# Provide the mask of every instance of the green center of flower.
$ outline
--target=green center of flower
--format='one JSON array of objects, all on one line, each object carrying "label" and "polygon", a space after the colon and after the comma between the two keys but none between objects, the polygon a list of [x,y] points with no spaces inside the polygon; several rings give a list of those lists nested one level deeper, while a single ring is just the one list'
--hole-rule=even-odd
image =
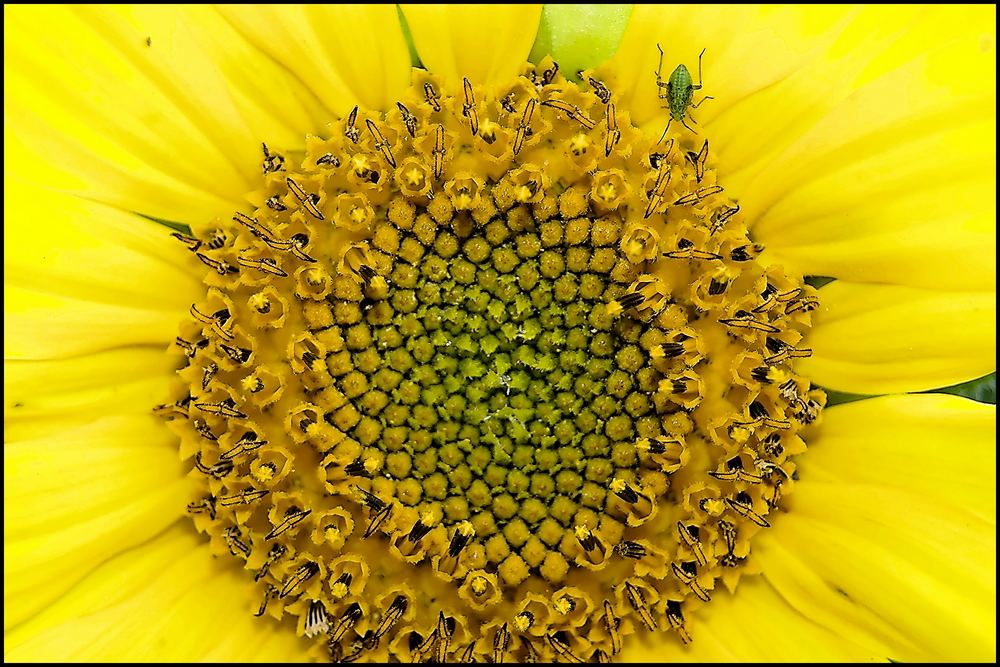
[{"label": "green center of flower", "polygon": [[753,535],[762,529],[795,475],[790,456],[805,450],[797,430],[817,417],[824,398],[790,368],[816,300],[808,287],[759,261],[738,213],[708,166],[707,146],[656,145],[631,125],[604,84],[583,91],[543,65],[499,90],[482,90],[468,82],[456,96],[429,77],[388,115],[353,112],[324,139],[310,137],[298,168],[265,147],[264,188],[253,196],[256,206],[202,238],[182,238],[208,267],[208,290],[177,338],[187,362],[178,374],[186,386],[180,401],[159,408],[182,438],[182,456],[192,460],[201,490],[188,508],[219,554],[229,552],[247,567],[261,600],[258,615],[297,616],[299,629],[334,659],[467,660],[599,660],[618,653],[626,636],[643,629],[672,631],[686,643],[685,614],[708,601],[719,580],[734,588]]}]

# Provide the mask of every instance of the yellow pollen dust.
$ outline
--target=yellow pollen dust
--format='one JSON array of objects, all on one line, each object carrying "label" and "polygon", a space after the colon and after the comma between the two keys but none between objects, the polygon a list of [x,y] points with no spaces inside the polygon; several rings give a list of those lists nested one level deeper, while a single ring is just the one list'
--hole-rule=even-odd
[{"label": "yellow pollen dust", "polygon": [[262,185],[250,207],[191,236],[176,234],[205,268],[205,291],[176,337],[179,386],[175,401],[155,408],[176,432],[199,489],[187,509],[217,555],[227,554],[244,567],[255,593],[254,615],[292,619],[317,656],[337,661],[607,661],[636,633],[661,631],[691,642],[687,621],[721,587],[736,589],[756,534],[765,529],[796,479],[794,457],[806,449],[799,430],[818,418],[826,398],[791,366],[811,352],[801,342],[817,302],[814,290],[780,267],[762,265],[738,207],[719,183],[704,139],[682,130],[660,145],[637,129],[609,86],[594,79],[580,88],[547,60],[502,87],[489,88],[467,81],[454,88],[423,72],[400,103],[384,114],[355,108],[323,137],[307,137],[304,155],[265,150]]}]

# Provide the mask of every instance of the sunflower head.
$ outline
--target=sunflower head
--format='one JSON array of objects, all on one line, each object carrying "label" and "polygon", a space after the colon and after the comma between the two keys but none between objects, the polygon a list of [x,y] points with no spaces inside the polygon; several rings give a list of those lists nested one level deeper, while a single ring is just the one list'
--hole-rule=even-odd
[{"label": "sunflower head", "polygon": [[[254,210],[220,221],[205,237],[183,239],[208,268],[206,293],[177,341],[185,353],[182,396],[168,411],[202,482],[189,510],[217,548],[244,562],[258,588],[258,615],[290,615],[335,658],[409,659],[604,659],[620,652],[624,637],[643,629],[671,631],[686,644],[685,612],[707,602],[720,579],[734,587],[751,539],[792,485],[801,427],[817,419],[824,397],[790,369],[816,300],[810,289],[777,267],[762,266],[735,206],[709,165],[708,142],[679,134],[658,145],[633,126],[609,86],[585,71],[583,87],[573,84],[550,58],[502,86],[480,86],[465,78],[457,91],[422,73],[404,98],[385,114],[355,108],[323,137],[309,137],[304,155],[286,156],[264,146],[263,185],[253,196]],[[680,67],[670,78],[666,94],[692,93]]]}]

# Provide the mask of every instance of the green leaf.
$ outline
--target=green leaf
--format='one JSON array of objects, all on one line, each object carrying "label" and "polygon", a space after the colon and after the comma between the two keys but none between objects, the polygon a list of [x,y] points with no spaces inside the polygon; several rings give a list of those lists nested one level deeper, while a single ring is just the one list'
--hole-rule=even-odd
[{"label": "green leaf", "polygon": [[992,404],[996,404],[996,373],[994,372],[987,376],[953,386],[935,390],[936,393],[944,393],[962,396],[983,403]]},{"label": "green leaf", "polygon": [[567,78],[573,79],[578,71],[593,68],[613,56],[617,49],[632,11],[632,5],[564,4],[545,4],[543,10],[535,42],[529,57],[530,62],[538,63],[547,55],[551,55]]},{"label": "green leaf", "polygon": [[[931,390],[922,393],[943,393],[961,396],[983,403],[996,404],[996,372],[974,380],[948,387]],[[860,400],[872,397],[871,395],[855,394],[828,389],[823,389],[827,394],[828,400],[827,405],[831,406]]]}]

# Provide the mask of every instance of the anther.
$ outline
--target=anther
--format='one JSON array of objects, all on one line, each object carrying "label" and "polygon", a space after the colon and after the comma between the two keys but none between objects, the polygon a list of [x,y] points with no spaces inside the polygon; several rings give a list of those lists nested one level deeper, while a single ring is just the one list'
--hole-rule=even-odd
[{"label": "anther", "polygon": [[725,481],[733,481],[737,480],[752,483],[760,483],[762,480],[760,476],[745,470],[741,456],[736,456],[729,459],[725,462],[725,470],[721,471],[709,471],[708,474],[714,478]]},{"label": "anther", "polygon": [[400,112],[403,123],[411,137],[415,137],[415,135],[417,124],[417,117],[413,114],[410,111],[402,102],[397,101],[396,105]]},{"label": "anther", "polygon": [[312,509],[290,512],[281,522],[265,535],[264,541],[268,541],[277,537],[283,534],[300,523],[311,514]]},{"label": "anther", "polygon": [[256,617],[262,617],[266,612],[267,607],[270,600],[272,598],[277,594],[277,589],[271,584],[266,585],[263,598],[258,610],[254,615]]},{"label": "anther", "polygon": [[574,528],[574,533],[585,552],[590,552],[597,548],[600,544],[598,539],[588,527],[579,525]]},{"label": "anther", "polygon": [[381,511],[386,508],[386,503],[372,493],[364,489],[356,485],[352,487],[362,496],[362,502],[372,512],[376,513]]},{"label": "anther", "polygon": [[253,451],[268,443],[268,441],[264,440],[258,440],[256,432],[250,431],[246,431],[232,448],[221,454],[220,458],[226,460],[234,458],[239,455]]},{"label": "anther", "polygon": [[363,535],[363,539],[366,539],[372,536],[390,516],[393,510],[393,505],[389,504],[374,514],[371,519],[368,527]]},{"label": "anther", "polygon": [[280,277],[287,277],[288,273],[281,269],[274,260],[266,257],[258,259],[253,259],[242,255],[237,258],[238,264],[245,268],[249,268],[258,270],[268,274]]},{"label": "anther", "polygon": [[194,406],[207,413],[223,417],[230,418],[243,419],[247,418],[247,414],[236,409],[234,402],[230,397],[221,401],[213,403],[208,402],[198,403]]},{"label": "anther", "polygon": [[282,203],[279,195],[273,195],[265,200],[265,205],[269,208],[275,211],[279,212],[287,210],[287,206]]},{"label": "anther", "polygon": [[473,136],[477,135],[479,130],[479,121],[477,112],[475,108],[475,101],[473,89],[471,83],[468,78],[463,77],[463,86],[465,101],[462,108],[462,115],[468,118],[470,122],[470,128]]},{"label": "anther", "polygon": [[647,207],[644,213],[644,218],[648,219],[659,206],[661,205],[666,194],[666,190],[671,180],[671,171],[670,164],[667,160],[663,159],[658,162],[658,169],[655,183],[652,190],[649,194],[649,199]]},{"label": "anther", "polygon": [[398,595],[394,599],[385,612],[379,625],[376,629],[373,636],[375,643],[380,639],[396,624],[406,611],[410,602],[404,595]]},{"label": "anther", "polygon": [[652,152],[648,154],[648,161],[651,168],[655,170],[658,170],[662,163],[665,163],[673,147],[673,138],[667,142],[666,147],[662,152]]},{"label": "anther", "polygon": [[445,133],[443,125],[438,124],[435,128],[435,145],[431,152],[433,160],[433,170],[435,179],[440,179],[443,172],[444,164],[444,158],[446,154],[446,149],[444,144],[445,138]]},{"label": "anther", "polygon": [[301,585],[319,573],[319,565],[311,561],[305,563],[297,569],[293,575],[286,580],[279,592],[278,598],[283,599],[291,594]]},{"label": "anther", "polygon": [[645,296],[638,292],[633,292],[627,294],[612,302],[608,306],[608,314],[615,316],[627,309],[636,307],[645,301]]},{"label": "anther", "polygon": [[217,463],[211,466],[205,466],[202,461],[201,451],[195,454],[195,467],[199,472],[217,479],[223,478],[232,472],[234,466],[231,460],[222,459]]},{"label": "anther", "polygon": [[237,526],[231,526],[224,532],[224,538],[231,554],[235,556],[241,553],[244,559],[248,558],[251,552],[250,547],[243,542],[241,532]]},{"label": "anther", "polygon": [[688,239],[684,238],[680,238],[677,243],[677,249],[673,251],[669,251],[663,254],[663,256],[674,259],[720,260],[722,256],[716,253],[701,249],[695,247],[694,243]]},{"label": "anther", "polygon": [[254,581],[258,582],[268,574],[272,565],[285,555],[287,550],[285,546],[279,543],[277,543],[272,545],[269,551],[268,556],[264,563],[255,574]]},{"label": "anther", "polygon": [[434,112],[441,112],[440,100],[439,96],[433,87],[428,81],[423,86],[426,102],[431,105]]},{"label": "anther", "polygon": [[211,258],[200,252],[195,252],[196,256],[200,261],[214,270],[220,275],[224,276],[231,273],[238,273],[238,269],[224,260],[218,260]]},{"label": "anther", "polygon": [[541,101],[541,105],[556,109],[566,114],[569,119],[577,121],[581,125],[588,131],[596,127],[596,123],[582,110],[578,107],[561,100],[550,99]]},{"label": "anther", "polygon": [[721,564],[726,567],[734,567],[738,565],[740,560],[734,553],[737,539],[737,533],[735,525],[727,521],[720,521],[718,525],[721,536],[726,544],[727,552],[720,560]]},{"label": "anther", "polygon": [[685,155],[686,159],[695,167],[696,179],[697,183],[701,182],[704,176],[708,152],[708,140],[706,139],[698,153],[691,151],[687,151]]},{"label": "anther", "polygon": [[332,153],[328,152],[316,159],[316,165],[330,165],[336,168],[341,166],[341,160],[336,156]]},{"label": "anther", "polygon": [[[203,391],[207,391],[208,387],[218,370],[218,364],[212,362],[203,368],[203,375],[201,385]],[[216,438],[209,438],[214,440]]]},{"label": "anther", "polygon": [[502,663],[509,649],[511,641],[511,636],[507,627],[506,621],[498,629],[494,635],[493,642],[493,661],[496,665]]},{"label": "anther", "polygon": [[666,608],[666,616],[671,627],[678,635],[684,644],[690,644],[691,638],[684,626],[685,622],[680,601],[668,600]]},{"label": "anther", "polygon": [[787,316],[798,312],[809,312],[814,310],[819,307],[819,300],[813,297],[804,297],[789,302],[786,306],[784,311]]},{"label": "anther", "polygon": [[411,542],[415,543],[421,540],[433,527],[433,522],[431,518],[427,516],[422,516],[414,523],[409,532],[406,539]]},{"label": "anther", "polygon": [[737,495],[736,499],[726,498],[725,501],[728,506],[741,516],[750,520],[757,525],[764,528],[770,527],[770,523],[762,516],[752,509],[752,502],[749,496],[744,492],[742,492]]},{"label": "anther", "polygon": [[541,86],[549,85],[555,78],[559,70],[559,63],[553,62],[552,66],[543,71],[541,79]]},{"label": "anther", "polygon": [[303,632],[306,637],[311,638],[317,635],[329,633],[330,625],[326,608],[322,602],[318,600],[312,600],[307,613]]},{"label": "anther", "polygon": [[353,602],[338,619],[333,630],[330,634],[330,641],[340,642],[350,629],[354,627],[363,615],[363,611],[361,607],[357,602]]},{"label": "anther", "polygon": [[671,568],[675,576],[683,583],[703,602],[709,602],[711,598],[709,594],[697,581],[697,563],[694,561],[684,561],[679,564],[675,562],[671,564]]},{"label": "anther", "polygon": [[238,493],[226,496],[223,496],[218,499],[218,504],[223,507],[227,507],[244,504],[249,504],[261,499],[269,493],[267,489],[259,490],[248,488]]},{"label": "anther", "polygon": [[[712,214],[711,221],[711,226],[710,233],[714,234],[721,230],[725,225],[734,215],[740,211],[740,205],[738,204],[733,207],[727,207]],[[747,261],[745,260],[737,260],[736,257],[731,257],[737,261]]]},{"label": "anther", "polygon": [[344,136],[356,144],[360,141],[360,133],[356,125],[356,123],[359,107],[356,105],[349,114],[344,129]]},{"label": "anther", "polygon": [[180,337],[175,337],[175,344],[183,350],[186,356],[193,358],[199,350],[204,349],[209,343],[208,339],[204,338],[192,343]]},{"label": "anther", "polygon": [[191,514],[200,514],[207,513],[213,521],[216,519],[216,496],[209,494],[206,497],[199,501],[190,503],[187,506],[187,512]]},{"label": "anther", "polygon": [[358,458],[353,462],[344,467],[344,471],[349,476],[363,477],[370,478],[371,474],[366,468],[364,459]]},{"label": "anther", "polygon": [[773,354],[764,359],[765,363],[772,365],[794,358],[809,358],[812,354],[812,349],[806,348],[796,348],[777,338],[768,337],[765,342],[766,349]]},{"label": "anther", "polygon": [[530,124],[536,104],[535,98],[530,98],[526,103],[520,120],[516,128],[515,139],[512,148],[514,155],[518,154],[522,147],[528,131],[530,128]]},{"label": "anther", "polygon": [[615,552],[624,557],[638,560],[644,557],[647,554],[646,547],[639,543],[631,541],[624,541],[615,546]]},{"label": "anther", "polygon": [[654,631],[657,629],[657,625],[649,610],[645,597],[641,590],[626,580],[625,587],[626,597],[633,608],[639,615],[644,624],[649,630]]},{"label": "anther", "polygon": [[602,82],[591,77],[588,77],[588,82],[593,89],[594,94],[600,99],[603,104],[608,104],[610,101],[612,93],[608,87]]},{"label": "anther", "polygon": [[219,344],[220,349],[236,364],[243,364],[250,360],[252,353],[252,351],[248,349],[231,346],[224,344]]},{"label": "anther", "polygon": [[192,422],[192,426],[197,433],[206,439],[212,441],[217,441],[218,437],[211,430],[207,423],[199,419],[194,419]]},{"label": "anther", "polygon": [[621,619],[615,615],[611,601],[605,600],[603,606],[603,622],[609,634],[612,646],[612,655],[616,655],[621,651],[622,645],[622,640],[620,630]]},{"label": "anther", "polygon": [[639,493],[626,482],[618,478],[614,478],[610,485],[610,489],[620,498],[627,503],[633,504],[639,501],[640,497],[645,498],[647,497]]},{"label": "anther", "polygon": [[389,143],[384,137],[379,129],[371,119],[366,119],[366,125],[374,141],[373,145],[376,150],[380,151],[388,163],[395,169],[397,165]]},{"label": "anther", "polygon": [[621,136],[621,132],[619,128],[614,104],[608,104],[605,114],[605,118],[607,129],[605,152],[606,157],[609,157],[616,144],[620,141]]},{"label": "anther", "polygon": [[448,551],[448,555],[452,558],[456,558],[467,545],[475,535],[472,525],[466,521],[459,523],[449,544]]},{"label": "anther", "polygon": [[568,643],[564,638],[555,633],[546,635],[546,639],[556,654],[570,663],[582,663],[585,662],[572,652]]},{"label": "anther", "polygon": [[680,540],[687,548],[691,549],[695,556],[698,563],[703,566],[707,565],[708,561],[701,544],[700,539],[700,528],[696,525],[691,525],[685,526],[682,522],[678,521],[676,525],[677,530]]},{"label": "anther", "polygon": [[228,238],[225,232],[220,229],[215,229],[212,233],[208,242],[207,243],[207,247],[212,250],[217,250],[222,248],[227,242]]},{"label": "anther", "polygon": [[306,192],[292,177],[287,177],[286,180],[289,190],[293,195],[305,208],[310,215],[319,220],[324,220],[324,216],[317,206],[320,199],[319,195]]},{"label": "anther", "polygon": [[170,235],[185,245],[189,251],[194,252],[198,250],[202,245],[202,241],[194,237],[177,232],[174,232]]},{"label": "anther", "polygon": [[767,333],[779,333],[781,329],[771,324],[755,319],[752,313],[743,310],[739,310],[730,318],[720,319],[719,321],[723,324],[730,327],[757,331]]},{"label": "anther", "polygon": [[730,254],[730,258],[734,261],[739,262],[744,262],[752,260],[759,251],[758,246],[742,245],[733,249]]},{"label": "anther", "polygon": [[284,170],[284,165],[285,161],[284,157],[278,154],[274,154],[270,153],[265,143],[262,143],[262,148],[264,156],[263,165],[263,173],[265,176],[266,174]]}]

